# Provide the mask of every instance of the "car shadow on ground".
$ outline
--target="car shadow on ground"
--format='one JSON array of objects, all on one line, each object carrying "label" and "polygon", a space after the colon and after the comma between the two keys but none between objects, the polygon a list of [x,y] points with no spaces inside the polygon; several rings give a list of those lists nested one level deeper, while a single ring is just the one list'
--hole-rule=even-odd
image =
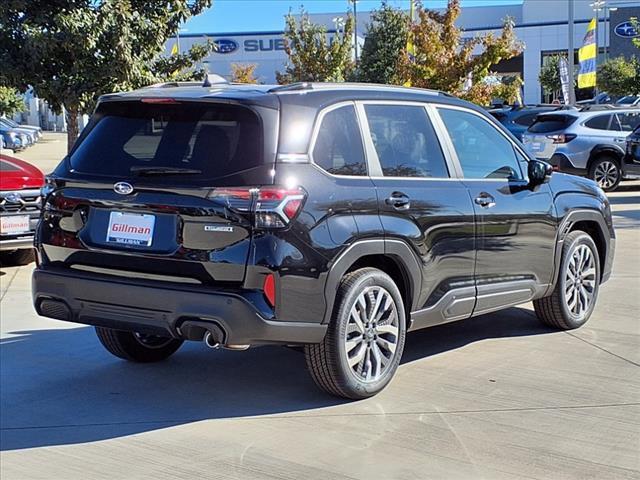
[{"label": "car shadow on ground", "polygon": [[[1,422],[0,449],[4,451],[36,447],[90,442],[125,436],[203,420],[244,417],[305,411],[339,405],[347,402],[324,394],[316,389],[306,371],[303,355],[296,351],[276,346],[251,349],[245,352],[211,351],[200,343],[188,342],[169,360],[156,364],[133,364],[113,358],[101,348],[91,327],[13,332],[15,336],[2,340],[0,351],[0,418]],[[431,356],[490,338],[527,336],[553,332],[540,325],[529,310],[514,308],[502,312],[410,333],[402,362],[426,361]]]}]

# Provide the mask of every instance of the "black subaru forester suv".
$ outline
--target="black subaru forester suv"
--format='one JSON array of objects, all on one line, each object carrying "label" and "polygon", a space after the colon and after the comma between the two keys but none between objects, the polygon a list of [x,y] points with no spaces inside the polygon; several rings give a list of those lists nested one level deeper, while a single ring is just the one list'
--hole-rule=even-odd
[{"label": "black subaru forester suv", "polygon": [[308,368],[317,385],[331,394],[355,399],[374,395],[387,385],[399,365],[407,331],[471,317],[531,301],[541,321],[559,329],[573,329],[586,323],[595,306],[600,284],[609,278],[614,254],[614,233],[608,200],[593,181],[552,172],[548,164],[530,158],[518,142],[483,110],[441,92],[397,87],[348,84],[299,84],[277,86],[167,84],[103,97],[74,148],[50,177],[36,240],[39,261],[33,276],[33,301],[39,315],[95,326],[99,340],[112,354],[131,361],[148,362],[166,359],[186,340],[205,341],[208,346],[241,350],[257,344],[303,345]]}]

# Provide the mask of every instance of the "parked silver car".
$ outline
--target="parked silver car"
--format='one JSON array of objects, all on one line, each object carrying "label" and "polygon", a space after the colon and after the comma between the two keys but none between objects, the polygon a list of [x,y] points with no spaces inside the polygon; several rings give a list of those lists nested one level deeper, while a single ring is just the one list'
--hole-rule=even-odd
[{"label": "parked silver car", "polygon": [[625,172],[622,160],[625,154],[626,138],[640,123],[640,107],[589,106],[579,110],[558,111],[539,115],[523,136],[523,144],[535,157],[548,161],[560,171],[589,177],[594,180],[606,191],[613,191],[623,178],[632,178],[631,172]]}]

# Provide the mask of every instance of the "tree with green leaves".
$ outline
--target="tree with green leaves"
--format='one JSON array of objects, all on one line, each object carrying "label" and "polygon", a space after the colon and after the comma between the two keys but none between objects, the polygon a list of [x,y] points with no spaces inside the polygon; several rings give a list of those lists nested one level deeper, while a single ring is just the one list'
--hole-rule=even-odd
[{"label": "tree with green leaves", "polygon": [[[514,22],[510,19],[505,19],[502,30],[498,36],[491,33],[462,40],[462,30],[455,24],[461,12],[460,0],[450,0],[444,13],[426,9],[419,5],[417,9],[418,17],[410,29],[414,51],[411,55],[404,49],[398,62],[399,78],[415,87],[431,88],[444,91],[482,104],[491,93],[487,84],[482,82],[489,74],[491,67],[503,60],[507,60],[520,54],[523,50],[522,44],[517,40],[514,30]],[[469,76],[474,84],[469,88],[465,84]],[[515,92],[516,87],[513,83],[510,87]]]},{"label": "tree with green leaves", "polygon": [[357,76],[359,81],[386,84],[398,83],[397,72],[397,65],[401,52],[406,48],[410,22],[409,16],[401,10],[390,6],[385,0],[379,10],[373,12],[371,18],[372,22],[367,27],[366,39],[359,62]]},{"label": "tree with green leaves", "polygon": [[37,96],[44,99],[59,114],[64,106],[67,115],[68,147],[69,151],[78,136],[78,115],[91,112],[98,97],[102,94],[131,89],[169,79],[176,80],[192,75],[193,64],[207,55],[214,48],[212,43],[196,45],[186,52],[168,57],[163,55],[165,43],[177,32],[182,23],[211,5],[211,0],[29,0],[1,0],[0,10],[0,84],[10,85],[24,92],[30,85]]},{"label": "tree with green leaves", "polygon": [[545,59],[541,68],[538,78],[545,94],[550,95],[555,99],[559,98],[562,87],[559,68],[561,56],[557,55],[553,55]]},{"label": "tree with green leaves", "polygon": [[5,116],[10,117],[17,113],[21,112],[25,110],[25,104],[23,98],[16,89],[0,85],[0,116]]},{"label": "tree with green leaves", "polygon": [[284,48],[288,58],[288,63],[284,72],[276,72],[276,77],[279,84],[283,84],[295,82],[342,82],[350,76],[354,67],[352,59],[353,34],[355,25],[353,16],[349,14],[344,24],[344,28],[335,34],[331,42],[328,37],[327,30],[325,26],[312,23],[307,12],[301,8],[299,23],[290,12],[286,18],[286,26],[284,34]]},{"label": "tree with green leaves", "polygon": [[610,59],[598,65],[597,79],[599,88],[611,95],[616,96],[622,96],[632,94],[640,94],[640,60],[634,56],[629,59],[622,57]]}]

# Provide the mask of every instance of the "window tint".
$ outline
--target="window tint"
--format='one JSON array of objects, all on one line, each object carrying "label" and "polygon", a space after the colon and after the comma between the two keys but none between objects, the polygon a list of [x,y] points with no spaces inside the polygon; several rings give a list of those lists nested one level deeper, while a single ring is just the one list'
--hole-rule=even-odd
[{"label": "window tint", "polygon": [[529,127],[528,131],[534,133],[546,133],[565,129],[573,123],[578,118],[570,115],[551,114],[549,115],[538,115],[533,124]]},{"label": "window tint", "polygon": [[[181,104],[152,104],[125,102],[103,103],[92,121],[89,132],[70,158],[71,165],[78,172],[121,178],[130,178],[140,175],[136,170],[147,168],[174,168],[198,170],[199,174],[179,176],[190,183],[205,183],[208,179],[220,177],[243,171],[262,164],[262,130],[258,119],[254,113],[245,108],[227,105]],[[146,176],[144,181],[158,183],[176,182],[176,174]]]},{"label": "window tint", "polygon": [[331,174],[363,176],[367,174],[361,134],[353,105],[347,105],[326,113],[322,120],[313,151],[313,159],[316,164]]},{"label": "window tint", "polygon": [[513,145],[491,124],[477,115],[464,111],[449,109],[439,109],[440,114],[450,135],[464,174],[465,178],[493,178],[522,179],[520,170]]},{"label": "window tint", "polygon": [[635,112],[617,113],[616,115],[619,122],[620,127],[622,131],[629,132],[633,131],[636,127],[640,125],[640,110],[639,112]]},{"label": "window tint", "polygon": [[424,107],[403,105],[364,105],[373,141],[383,172],[384,176],[415,177],[449,177],[444,157],[434,130]]},{"label": "window tint", "polygon": [[3,172],[16,171],[20,171],[20,169],[16,167],[16,166],[8,162],[1,160],[0,161],[0,171]]},{"label": "window tint", "polygon": [[[603,115],[599,115],[592,118],[585,122],[585,126],[589,128],[603,130],[607,130],[611,128],[609,128],[610,122],[612,115],[608,114]],[[614,126],[612,129],[616,129]]]},{"label": "window tint", "polygon": [[506,113],[497,111],[490,111],[489,113],[501,123],[508,119]]},{"label": "window tint", "polygon": [[522,126],[529,127],[533,122],[538,114],[539,113],[528,113],[523,115],[522,115],[515,119],[514,122]]}]

